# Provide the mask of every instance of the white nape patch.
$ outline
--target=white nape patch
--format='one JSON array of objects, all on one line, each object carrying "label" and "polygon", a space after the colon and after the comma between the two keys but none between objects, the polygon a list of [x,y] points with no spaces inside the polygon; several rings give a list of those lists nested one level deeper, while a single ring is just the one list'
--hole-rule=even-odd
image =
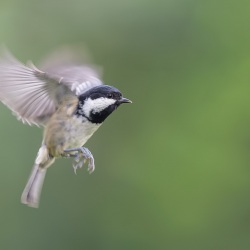
[{"label": "white nape patch", "polygon": [[116,101],[117,100],[101,97],[93,100],[90,98],[86,99],[83,106],[82,105],[82,109],[84,113],[87,117],[89,117],[91,110],[93,114],[94,113],[98,113],[100,112],[109,106],[115,103]]}]

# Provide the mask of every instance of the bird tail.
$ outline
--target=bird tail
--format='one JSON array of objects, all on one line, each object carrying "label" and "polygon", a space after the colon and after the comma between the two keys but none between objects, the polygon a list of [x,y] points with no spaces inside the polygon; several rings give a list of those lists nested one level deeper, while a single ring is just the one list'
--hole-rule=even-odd
[{"label": "bird tail", "polygon": [[43,184],[47,169],[54,161],[56,159],[49,157],[48,151],[45,145],[42,145],[42,146],[39,151],[34,165],[30,176],[22,194],[21,198],[21,202],[31,207],[37,208],[39,205],[40,196]]}]

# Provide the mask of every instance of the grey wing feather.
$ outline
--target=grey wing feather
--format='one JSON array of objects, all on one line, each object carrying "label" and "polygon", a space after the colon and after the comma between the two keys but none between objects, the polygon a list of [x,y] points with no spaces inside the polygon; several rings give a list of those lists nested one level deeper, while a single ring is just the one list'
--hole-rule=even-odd
[{"label": "grey wing feather", "polygon": [[50,75],[50,77],[60,77],[60,81],[65,85],[73,92],[78,96],[80,95],[87,90],[94,87],[99,85],[103,83],[102,82],[99,77],[99,76],[95,70],[91,67],[83,65],[71,65],[67,66],[62,66],[48,70],[48,75]]},{"label": "grey wing feather", "polygon": [[38,125],[43,124],[50,114],[55,111],[55,106],[51,97],[49,93],[50,88],[53,88],[52,85],[57,85],[52,81],[48,85],[47,79],[44,79],[42,72],[39,72],[22,64],[9,54],[6,52],[0,59],[0,100],[7,106],[16,114],[18,118],[25,122],[29,124],[36,124]]},{"label": "grey wing feather", "polygon": [[27,66],[23,64],[16,59],[9,53],[5,51],[5,52],[0,59],[0,100],[14,112],[20,120],[28,124],[45,125],[48,119],[55,111],[58,104],[65,94],[78,95],[90,88],[102,83],[96,76],[96,74],[92,74],[91,69],[86,66],[75,66],[67,68],[59,67],[58,70],[54,70],[50,73],[39,70],[33,65]]},{"label": "grey wing feather", "polygon": [[102,71],[101,67],[88,63],[92,60],[88,52],[85,47],[69,46],[62,46],[46,57],[41,64],[41,67],[43,70],[51,75],[55,75],[61,77],[67,86],[77,95],[81,94],[90,88],[103,84],[101,80]]}]

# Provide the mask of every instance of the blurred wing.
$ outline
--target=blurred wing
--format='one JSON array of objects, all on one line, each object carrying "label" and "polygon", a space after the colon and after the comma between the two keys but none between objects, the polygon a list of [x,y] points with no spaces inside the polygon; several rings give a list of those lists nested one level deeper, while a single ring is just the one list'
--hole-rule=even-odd
[{"label": "blurred wing", "polygon": [[6,52],[0,59],[0,100],[7,106],[16,114],[18,118],[25,122],[29,124],[34,124],[38,125],[43,124],[48,117],[55,111],[55,105],[50,95],[51,89],[56,88],[57,84],[54,80],[49,82],[46,78],[44,73],[33,69],[26,66],[21,63],[9,54]]},{"label": "blurred wing", "polygon": [[40,64],[42,69],[49,74],[55,76],[62,77],[65,84],[77,95],[81,94],[90,88],[103,84],[101,80],[102,71],[101,67],[94,65],[90,64],[91,59],[89,54],[85,47],[68,46],[64,46],[59,48],[45,58],[46,59]]},{"label": "blurred wing", "polygon": [[[44,125],[48,119],[55,111],[58,104],[63,98],[66,95],[70,95],[74,96],[79,94],[94,86],[101,84],[101,81],[94,76],[91,75],[91,69],[84,66],[73,66],[68,68],[60,67],[52,73],[46,73],[37,69],[34,65],[27,66],[18,61],[9,53],[5,52],[3,56],[0,59],[0,100],[14,112],[20,120],[29,124]],[[76,76],[70,76],[75,73]],[[81,80],[85,80],[82,83]]]},{"label": "blurred wing", "polygon": [[102,84],[102,81],[100,80],[98,75],[95,70],[91,67],[83,65],[71,65],[67,66],[61,66],[56,68],[50,69],[48,69],[47,74],[50,78],[54,79],[54,78],[59,80],[62,84],[68,87],[74,94],[78,96],[89,89]]}]

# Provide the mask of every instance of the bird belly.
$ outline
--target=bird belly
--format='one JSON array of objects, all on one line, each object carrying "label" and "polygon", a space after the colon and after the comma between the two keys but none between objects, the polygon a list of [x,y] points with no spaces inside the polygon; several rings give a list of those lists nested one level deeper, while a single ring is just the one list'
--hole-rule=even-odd
[{"label": "bird belly", "polygon": [[49,124],[45,132],[45,144],[47,145],[50,156],[57,157],[63,154],[65,149],[75,148],[82,147],[100,126],[100,124],[94,124],[85,119],[87,118],[74,116],[69,119],[57,119],[56,123],[54,122]]}]

